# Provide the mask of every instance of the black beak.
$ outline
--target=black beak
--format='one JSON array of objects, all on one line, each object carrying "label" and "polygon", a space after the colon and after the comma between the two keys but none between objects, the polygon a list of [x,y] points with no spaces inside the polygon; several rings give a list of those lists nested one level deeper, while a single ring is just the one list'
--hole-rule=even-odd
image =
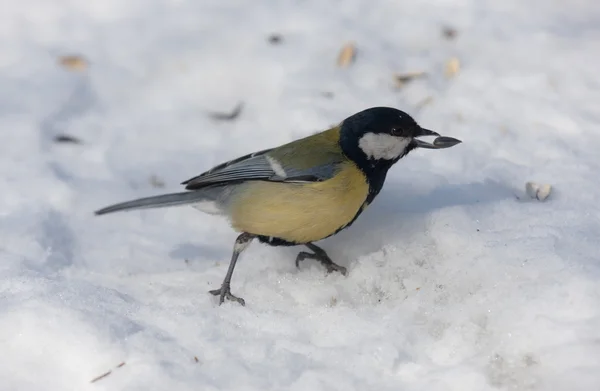
[{"label": "black beak", "polygon": [[413,141],[417,148],[434,149],[442,149],[449,148],[462,142],[457,139],[450,137],[441,136],[436,132],[423,128],[419,128],[413,137],[432,136],[437,136],[432,144],[415,138],[414,137]]},{"label": "black beak", "polygon": [[420,127],[419,127],[415,133],[415,136],[413,137],[432,136],[439,136],[441,135],[436,132]]}]

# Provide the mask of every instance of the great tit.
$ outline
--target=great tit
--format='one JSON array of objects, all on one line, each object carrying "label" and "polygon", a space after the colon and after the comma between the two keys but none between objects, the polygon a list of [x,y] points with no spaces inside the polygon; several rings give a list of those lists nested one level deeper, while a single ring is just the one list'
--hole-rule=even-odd
[{"label": "great tit", "polygon": [[[354,114],[330,129],[277,147],[252,153],[224,163],[184,182],[186,191],[138,199],[109,206],[94,213],[99,215],[126,210],[188,205],[206,213],[226,216],[234,230],[240,233],[235,242],[228,270],[220,288],[209,292],[219,298],[219,305],[226,299],[245,305],[243,298],[232,295],[230,288],[231,279],[239,255],[255,239],[272,246],[305,245],[311,252],[301,251],[296,258],[296,266],[305,259],[312,259],[320,262],[329,273],[336,271],[346,276],[346,269],[332,261],[325,251],[313,243],[331,236],[350,226],[380,192],[389,168],[415,148],[440,149],[452,147],[462,141],[449,137],[441,137],[438,133],[421,127],[409,114],[397,109],[385,107],[374,107]],[[432,144],[416,138],[423,136],[438,136]]]}]

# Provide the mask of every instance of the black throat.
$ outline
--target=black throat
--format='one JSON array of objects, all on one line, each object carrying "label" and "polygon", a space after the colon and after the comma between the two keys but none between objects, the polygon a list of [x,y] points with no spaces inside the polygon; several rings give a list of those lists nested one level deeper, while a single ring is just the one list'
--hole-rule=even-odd
[{"label": "black throat", "polygon": [[393,164],[391,161],[386,161],[387,164],[383,164],[383,162],[373,163],[367,160],[366,162],[358,162],[348,155],[348,157],[355,161],[357,165],[366,176],[369,187],[369,192],[366,201],[367,204],[371,204],[373,200],[380,192],[384,184],[388,170],[390,169]]},{"label": "black throat", "polygon": [[357,138],[350,133],[342,129],[340,137],[340,145],[345,156],[352,160],[365,175],[369,186],[369,193],[365,203],[370,204],[373,200],[380,192],[384,184],[388,170],[399,160],[404,157],[417,146],[413,142],[407,146],[404,154],[393,160],[368,158],[358,144]]}]

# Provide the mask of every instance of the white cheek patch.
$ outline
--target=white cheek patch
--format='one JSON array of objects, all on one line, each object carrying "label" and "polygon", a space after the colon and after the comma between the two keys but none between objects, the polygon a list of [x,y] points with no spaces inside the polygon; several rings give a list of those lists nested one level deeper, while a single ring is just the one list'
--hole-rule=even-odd
[{"label": "white cheek patch", "polygon": [[408,146],[411,140],[410,138],[398,137],[387,134],[366,133],[359,141],[359,146],[364,153],[370,158],[392,160],[397,158],[403,155],[407,146]]}]

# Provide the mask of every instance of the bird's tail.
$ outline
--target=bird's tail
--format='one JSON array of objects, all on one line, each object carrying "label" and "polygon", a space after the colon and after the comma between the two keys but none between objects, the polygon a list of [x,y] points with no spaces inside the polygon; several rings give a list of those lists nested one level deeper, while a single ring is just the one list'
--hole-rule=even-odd
[{"label": "bird's tail", "polygon": [[202,194],[202,192],[193,191],[189,192],[174,193],[137,199],[112,205],[99,210],[94,213],[97,215],[101,215],[120,211],[153,208],[161,208],[180,205],[199,203],[206,200],[206,194]]}]

